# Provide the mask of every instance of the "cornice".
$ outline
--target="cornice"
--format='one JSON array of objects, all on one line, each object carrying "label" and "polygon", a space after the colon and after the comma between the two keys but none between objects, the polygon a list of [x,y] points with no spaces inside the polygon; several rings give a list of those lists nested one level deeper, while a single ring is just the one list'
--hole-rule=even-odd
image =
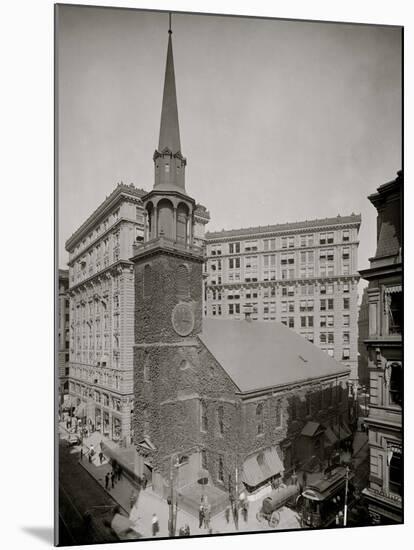
[{"label": "cornice", "polygon": [[114,190],[98,207],[86,220],[67,240],[65,244],[65,248],[68,252],[82,240],[86,234],[88,234],[93,227],[101,222],[106,215],[123,200],[133,202],[139,205],[142,205],[141,197],[145,195],[146,191],[136,188],[131,184],[130,186],[122,184],[119,184]]},{"label": "cornice", "polygon": [[266,238],[274,236],[285,236],[299,234],[313,233],[317,231],[325,231],[343,229],[347,229],[355,227],[359,229],[361,222],[361,215],[354,215],[355,219],[335,218],[330,218],[318,220],[312,220],[301,222],[295,222],[283,224],[234,229],[206,233],[206,243],[215,243],[254,238]]},{"label": "cornice", "polygon": [[69,287],[68,293],[72,295],[76,292],[81,289],[82,286],[89,286],[93,287],[97,283],[101,283],[100,279],[106,278],[110,278],[115,275],[121,274],[127,268],[131,273],[133,270],[133,263],[129,260],[118,260],[118,261],[108,266],[102,270],[79,282]]},{"label": "cornice", "polygon": [[392,263],[385,265],[381,265],[364,269],[359,271],[360,276],[364,279],[368,281],[380,277],[397,275],[402,276],[402,262]]},{"label": "cornice", "polygon": [[108,229],[98,236],[75,255],[71,259],[67,264],[68,266],[72,267],[75,262],[81,257],[88,253],[90,249],[96,246],[97,243],[113,232],[118,230],[120,225],[124,223],[133,225],[138,226],[142,229],[144,229],[144,224],[135,220],[129,218],[121,217],[114,223]]},{"label": "cornice", "polygon": [[158,242],[151,246],[147,247],[141,246],[131,259],[131,262],[136,263],[153,256],[164,254],[170,256],[182,258],[188,260],[196,261],[200,263],[204,263],[204,257],[201,249],[199,254],[198,251],[194,249],[184,249],[176,248],[172,246],[168,246],[164,239],[158,239]]}]

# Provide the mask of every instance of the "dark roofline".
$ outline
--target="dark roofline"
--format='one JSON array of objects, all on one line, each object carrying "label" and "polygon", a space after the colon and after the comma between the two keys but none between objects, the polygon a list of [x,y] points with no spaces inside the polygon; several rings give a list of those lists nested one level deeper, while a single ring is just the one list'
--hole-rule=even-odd
[{"label": "dark roofline", "polygon": [[350,375],[351,369],[346,367],[345,369],[334,373],[308,378],[301,379],[294,381],[288,382],[281,384],[264,387],[260,387],[253,389],[240,391],[239,395],[243,399],[252,398],[267,394],[271,392],[277,391],[277,392],[286,390],[288,388],[292,388],[297,386],[301,386],[305,384],[311,384],[317,382],[330,381]]},{"label": "dark roofline", "polygon": [[387,197],[391,194],[398,192],[399,188],[403,185],[404,181],[404,175],[402,170],[397,172],[397,176],[395,179],[385,183],[378,187],[376,191],[367,197],[370,202],[376,207]]},{"label": "dark roofline", "polygon": [[361,222],[361,214],[352,214],[349,216],[338,216],[334,218],[329,218],[309,220],[298,222],[287,222],[287,223],[253,227],[225,230],[213,232],[207,232],[205,237],[207,241],[210,240],[232,237],[252,236],[256,234],[267,234],[275,232],[279,232],[294,231],[300,229],[305,230],[337,225],[350,224],[359,226]]}]

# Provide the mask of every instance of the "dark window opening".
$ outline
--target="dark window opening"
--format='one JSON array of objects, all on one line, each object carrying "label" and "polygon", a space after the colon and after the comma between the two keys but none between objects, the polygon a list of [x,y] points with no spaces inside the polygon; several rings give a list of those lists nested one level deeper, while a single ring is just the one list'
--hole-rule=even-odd
[{"label": "dark window opening", "polygon": [[395,451],[388,451],[393,454],[390,461],[389,470],[389,490],[390,492],[398,495],[402,495],[402,472],[403,468],[402,459],[402,454]]}]

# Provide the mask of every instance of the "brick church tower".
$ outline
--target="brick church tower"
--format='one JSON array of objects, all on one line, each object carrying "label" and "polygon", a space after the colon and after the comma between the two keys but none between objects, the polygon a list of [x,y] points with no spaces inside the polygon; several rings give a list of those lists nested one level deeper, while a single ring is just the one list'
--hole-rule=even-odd
[{"label": "brick church tower", "polygon": [[173,426],[191,430],[185,424],[194,420],[194,411],[187,410],[185,403],[180,409],[181,422],[169,412],[168,403],[179,401],[185,392],[185,387],[193,388],[194,384],[186,380],[188,367],[197,361],[197,336],[202,330],[202,275],[203,251],[193,242],[195,201],[187,193],[185,187],[185,173],[186,161],[181,152],[174,69],[171,30],[169,32],[165,78],[158,149],[153,154],[155,174],[155,182],[152,190],[142,198],[146,220],[143,242],[136,246],[133,259],[135,274],[135,308],[134,384],[135,404],[133,421],[134,431],[133,440],[141,459],[140,470],[154,479],[153,470],[161,471],[168,478],[169,461],[165,457],[176,455],[178,444],[167,425],[167,419],[173,421]]}]

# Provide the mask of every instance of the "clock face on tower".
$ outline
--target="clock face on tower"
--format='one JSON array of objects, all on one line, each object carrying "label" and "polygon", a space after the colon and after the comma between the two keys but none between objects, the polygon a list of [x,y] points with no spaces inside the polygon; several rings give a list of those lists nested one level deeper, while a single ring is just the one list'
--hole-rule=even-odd
[{"label": "clock face on tower", "polygon": [[174,307],[171,318],[173,327],[176,333],[181,336],[185,336],[189,335],[192,331],[194,327],[194,314],[191,306],[187,303],[181,302]]}]

